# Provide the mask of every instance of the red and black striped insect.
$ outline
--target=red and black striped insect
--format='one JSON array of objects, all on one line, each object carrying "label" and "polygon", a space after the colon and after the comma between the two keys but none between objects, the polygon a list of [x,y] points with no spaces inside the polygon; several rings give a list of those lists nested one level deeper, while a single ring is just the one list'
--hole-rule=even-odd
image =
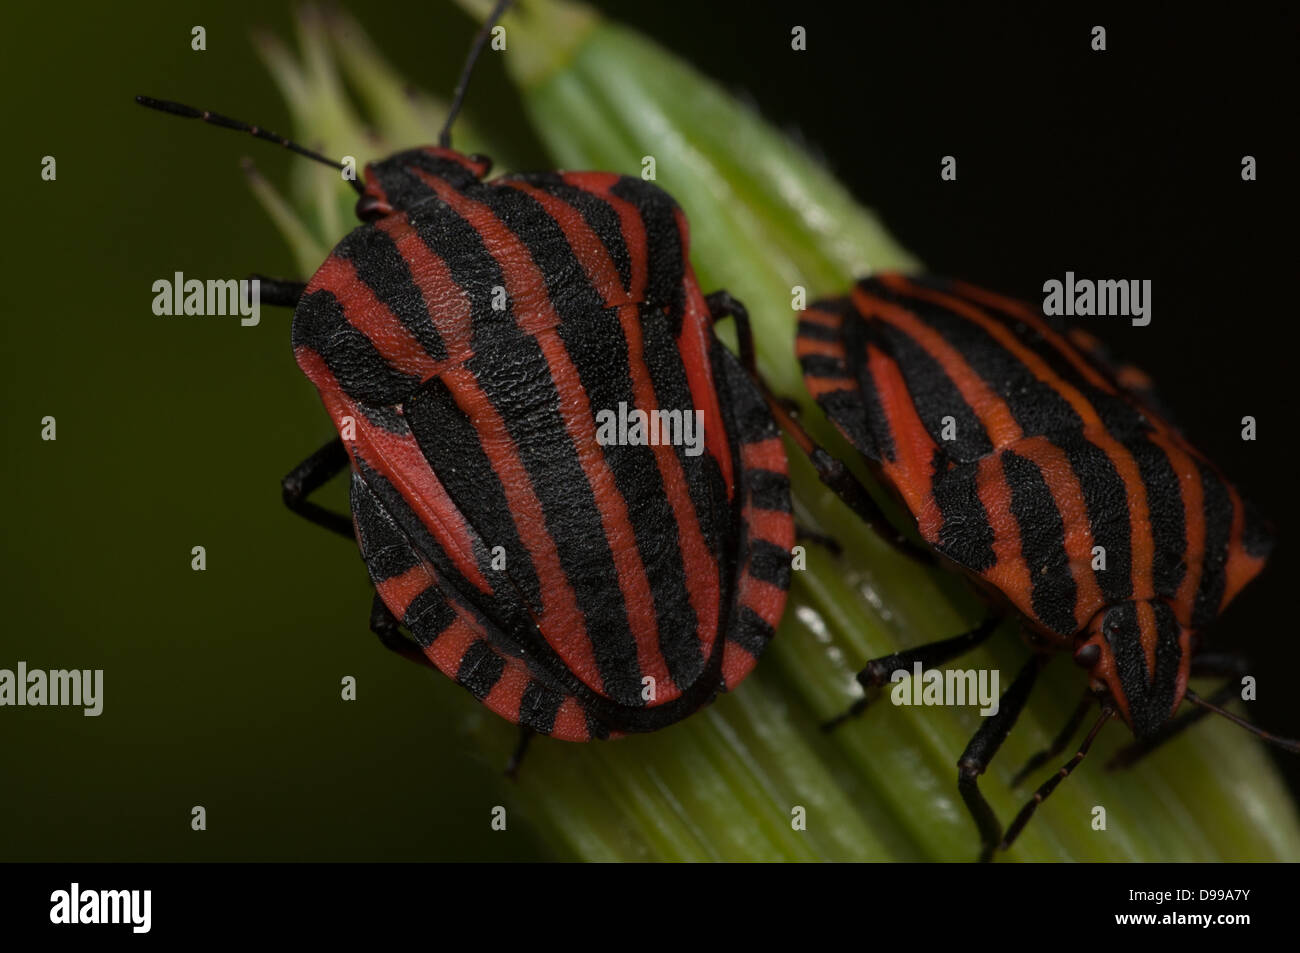
[{"label": "red and black striped insect", "polygon": [[[1244,586],[1262,570],[1273,542],[1269,530],[1214,466],[1156,410],[1145,375],[1114,368],[1091,336],[1057,330],[1035,309],[964,283],[889,274],[859,281],[848,295],[818,301],[801,314],[796,347],[809,393],[911,514],[930,554],[970,575],[994,601],[1018,611],[1035,652],[959,759],[959,789],[981,832],[984,859],[1014,840],[1036,807],[1077,764],[1106,720],[1117,714],[1131,727],[1137,741],[1118,757],[1129,764],[1184,728],[1231,697],[1244,670],[1242,659],[1204,649],[1203,633]],[[1090,676],[1087,694],[1050,749],[1032,759],[1018,779],[1065,748],[1097,700],[1102,712],[1075,758],[1044,784],[1004,833],[976,783],[1017,719],[1048,656],[1066,650]],[[877,689],[897,670],[939,665],[983,642],[998,626],[996,616],[969,633],[871,661],[857,677],[865,690]],[[1230,676],[1218,694],[1204,699],[1187,687],[1190,676]],[[1248,727],[1270,741],[1296,751],[1298,745]],[[868,695],[832,724],[866,708]],[[1175,718],[1184,699],[1201,707]]]},{"label": "red and black striped insect", "polygon": [[[438,146],[408,150],[366,166],[355,211],[363,222],[340,242],[308,283],[262,281],[262,301],[295,307],[292,336],[297,362],[317,388],[340,434],[284,478],[284,499],[297,513],[357,541],[376,590],[370,625],[387,646],[444,672],[525,733],[536,732],[573,742],[653,730],[684,718],[745,677],[771,637],[785,605],[794,535],[785,455],[768,397],[753,376],[753,347],[745,310],[725,293],[702,295],[689,262],[687,220],[669,194],[641,179],[600,172],[520,174],[484,181],[491,161],[451,150],[448,129],[463,99],[469,72],[488,32],[485,26],[471,52]],[[669,428],[702,419],[701,444],[599,441],[601,411],[653,416]],[[333,167],[340,164],[258,127],[175,103],[139,98],[142,105],[254,134]],[[344,468],[351,473],[351,519],[329,512],[308,496]],[[733,315],[742,341],[740,361],[718,342],[712,322]],[[843,483],[842,470],[819,455],[826,478]]]}]

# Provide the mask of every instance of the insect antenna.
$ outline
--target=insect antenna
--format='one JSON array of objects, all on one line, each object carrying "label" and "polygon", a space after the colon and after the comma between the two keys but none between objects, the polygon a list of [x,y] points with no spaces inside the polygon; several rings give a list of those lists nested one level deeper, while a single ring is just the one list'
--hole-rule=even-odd
[{"label": "insect antenna", "polygon": [[1104,706],[1101,714],[1072,759],[1042,785],[1037,790],[1031,799],[1021,810],[1007,830],[1000,846],[1004,850],[1010,846],[1026,825],[1036,809],[1052,792],[1083,760],[1100,731],[1115,713],[1114,709]]},{"label": "insect antenna", "polygon": [[470,50],[457,82],[447,118],[439,134],[438,143],[441,148],[451,148],[450,127],[458,114],[463,103],[472,71],[492,30],[512,0],[499,0],[479,31]]},{"label": "insect antenna", "polygon": [[[185,118],[195,118],[220,127],[246,132],[257,138],[277,144],[297,154],[341,171],[347,168],[345,164],[304,147],[267,129],[206,110],[202,110],[176,102],[138,95],[134,99],[142,106]],[[365,187],[357,179],[346,179],[355,192],[362,193]]]},{"label": "insect antenna", "polygon": [[1189,701],[1223,717],[1245,729],[1266,742],[1289,752],[1300,753],[1300,741],[1280,737],[1267,732],[1188,689],[1184,695]]}]

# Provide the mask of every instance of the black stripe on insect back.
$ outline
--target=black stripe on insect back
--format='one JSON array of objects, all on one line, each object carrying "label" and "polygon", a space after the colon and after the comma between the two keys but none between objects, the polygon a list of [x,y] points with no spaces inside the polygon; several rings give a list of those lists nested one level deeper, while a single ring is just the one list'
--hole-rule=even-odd
[{"label": "black stripe on insect back", "polygon": [[677,205],[666,192],[650,183],[635,178],[623,177],[610,189],[612,194],[634,205],[639,211],[645,227],[648,274],[645,302],[655,307],[667,307],[674,337],[679,330],[684,313],[684,254],[675,214]]},{"label": "black stripe on insect back", "polygon": [[818,303],[817,308],[841,315],[841,331],[849,375],[857,381],[857,391],[834,391],[825,394],[818,400],[828,414],[847,434],[852,443],[872,459],[894,461],[896,452],[892,430],[881,405],[874,377],[867,365],[869,342],[888,354],[888,345],[856,309],[848,297]]},{"label": "black stripe on insect back", "polygon": [[419,560],[410,545],[367,485],[359,472],[353,471],[350,486],[350,502],[359,532],[359,545],[371,578],[377,584],[400,575],[418,566]]},{"label": "black stripe on insect back", "polygon": [[1097,582],[1108,602],[1122,601],[1132,595],[1131,526],[1127,487],[1107,453],[1084,437],[1082,420],[1068,400],[1034,372],[979,324],[943,307],[917,298],[907,302],[917,316],[961,352],[963,359],[978,376],[1005,403],[1026,436],[1044,436],[1065,454],[1085,500],[1093,543],[1105,549],[1105,569],[1096,571]]},{"label": "black stripe on insect back", "polygon": [[597,195],[564,182],[557,173],[538,173],[513,177],[538,187],[574,208],[604,245],[619,275],[625,293],[630,291],[632,279],[631,257],[622,231],[621,219],[612,206]]},{"label": "black stripe on insect back", "polygon": [[[496,215],[522,241],[547,284],[548,298],[561,320],[557,333],[576,369],[593,413],[636,407],[626,343],[617,309],[603,307],[603,297],[591,286],[561,227],[535,199],[523,192],[503,188],[492,192],[485,199]],[[690,603],[675,517],[668,499],[652,447],[615,443],[602,446],[603,456],[612,473],[618,491],[626,502],[639,556],[647,574],[656,613],[660,649],[675,683],[685,686],[694,683],[705,663],[696,634],[698,623]],[[679,408],[684,415],[690,408]]]},{"label": "black stripe on insect back", "polygon": [[1192,628],[1201,628],[1210,624],[1217,617],[1225,589],[1228,547],[1234,516],[1233,504],[1227,485],[1210,465],[1197,458],[1196,462],[1203,492],[1203,509],[1205,524],[1205,548],[1200,579],[1192,619]]},{"label": "black stripe on insect back", "polygon": [[[935,442],[941,444],[952,458],[959,462],[971,462],[992,454],[993,445],[981,421],[938,361],[907,333],[879,322],[871,327],[887,343],[888,353],[894,357],[905,380],[910,397],[924,426]],[[944,440],[945,418],[952,416],[955,426],[954,439]]]},{"label": "black stripe on insect back", "polygon": [[1035,463],[1009,450],[1000,455],[1006,482],[1011,492],[1011,510],[1019,527],[1021,556],[1027,566],[1032,586],[1031,604],[1037,618],[1051,630],[1064,634],[1074,634],[1077,628],[1075,617],[1077,586],[1072,576],[1066,551],[1063,521],[1045,479]]},{"label": "black stripe on insect back", "polygon": [[787,475],[767,470],[746,470],[745,475],[746,487],[750,495],[750,501],[754,509],[785,512],[791,512],[790,483]]},{"label": "black stripe on insect back", "polygon": [[[483,200],[528,251],[546,284],[549,301],[560,319],[557,331],[578,374],[593,414],[605,410],[617,413],[620,404],[636,407],[626,343],[616,309],[605,309],[602,296],[590,283],[563,230],[540,203],[526,193],[510,189],[484,190]],[[617,490],[626,503],[639,557],[646,572],[656,613],[660,649],[675,683],[686,687],[695,681],[705,664],[696,635],[697,621],[690,603],[678,540],[677,526],[651,446],[622,445],[616,442],[602,447],[603,456],[612,473]],[[616,605],[611,593],[589,604],[601,607],[608,617],[593,620],[593,637],[610,625],[615,636],[631,632],[621,597]],[[588,486],[591,510],[582,517],[594,520],[596,531],[602,532],[595,497]],[[608,569],[611,584],[617,585],[617,569],[611,552]],[[574,491],[565,494],[564,503],[576,503]],[[578,471],[575,478],[585,482],[585,475]],[[573,580],[575,590],[586,580]]]},{"label": "black stripe on insect back", "polygon": [[[640,668],[616,567],[596,501],[560,413],[559,398],[547,364],[535,339],[523,333],[509,320],[490,343],[483,343],[467,365],[505,424],[543,510],[547,530],[555,545],[564,575],[575,593],[606,693],[623,704],[642,705]],[[457,501],[462,508],[473,505],[471,498]]]},{"label": "black stripe on insect back", "polygon": [[1136,462],[1145,492],[1154,547],[1154,562],[1153,582],[1156,595],[1171,599],[1175,596],[1187,571],[1186,556],[1187,549],[1186,516],[1180,480],[1166,453],[1142,435],[1136,435],[1124,441],[1124,445]]},{"label": "black stripe on insect back", "polygon": [[365,335],[346,320],[342,306],[330,291],[318,290],[301,298],[295,313],[292,326],[292,343],[295,348],[306,347],[320,355],[346,394],[358,401],[376,405],[394,405],[403,401],[419,384],[418,379],[399,372],[390,366]]},{"label": "black stripe on insect back", "polygon": [[[360,548],[370,576],[376,585],[401,575],[419,565],[420,561],[409,540],[402,534],[361,472],[354,472],[351,485],[351,503],[359,532]],[[436,585],[430,585],[414,598],[405,611],[403,621],[421,646],[428,648],[456,618],[456,612]],[[379,479],[377,474],[369,471],[372,478]]]},{"label": "black stripe on insect back", "polygon": [[456,676],[456,681],[467,688],[480,700],[486,697],[502,676],[505,666],[505,660],[493,650],[486,640],[480,639],[471,643],[462,658]]},{"label": "black stripe on insect back", "polygon": [[[406,417],[425,459],[441,462],[435,472],[449,496],[489,547],[501,546],[505,552],[509,578],[536,614],[542,612],[540,585],[528,552],[521,542],[505,491],[483,448],[474,424],[456,403],[447,386],[441,379],[435,378],[427,382],[405,408]],[[518,596],[495,572],[488,572],[487,577],[499,595],[511,601]],[[424,545],[433,545],[431,538]]]},{"label": "black stripe on insect back", "polygon": [[408,265],[387,233],[373,226],[364,226],[353,230],[336,247],[333,254],[352,263],[358,277],[393,314],[421,345],[432,360],[441,361],[448,357],[446,348],[426,307],[423,295],[413,279]]},{"label": "black stripe on insect back", "polygon": [[750,544],[750,558],[748,569],[750,575],[759,580],[776,586],[784,590],[789,588],[791,568],[791,556],[788,551],[770,542],[763,540],[752,540]]},{"label": "black stripe on insect back", "polygon": [[[431,253],[444,262],[452,279],[465,295],[470,306],[471,334],[471,348],[477,349],[483,341],[490,340],[505,323],[514,324],[509,311],[494,310],[495,289],[507,287],[504,274],[478,231],[443,201],[425,201],[407,211],[407,219]],[[469,188],[466,193],[473,201],[480,201],[487,187]],[[435,195],[431,188],[424,186],[429,196]]]},{"label": "black stripe on insect back", "polygon": [[729,632],[729,638],[756,658],[761,655],[774,636],[774,631],[771,625],[748,607],[743,605],[739,607],[737,616]]},{"label": "black stripe on insect back", "polygon": [[1094,575],[1107,602],[1120,602],[1133,594],[1131,534],[1132,530],[1126,485],[1107,454],[1080,434],[1056,436],[1053,441],[1064,452],[1079,483],[1084,498],[1094,545],[1103,547],[1105,556],[1104,569],[1095,570]]},{"label": "black stripe on insect back", "polygon": [[520,704],[519,722],[546,735],[553,730],[556,716],[566,697],[563,693],[548,687],[535,679],[530,679],[523,693]]},{"label": "black stripe on insect back", "polygon": [[[647,366],[658,406],[664,409],[680,409],[684,412],[695,410],[680,352],[670,326],[670,319],[659,310],[645,303],[639,307],[643,344],[643,358]],[[676,446],[675,451],[684,475],[687,488],[701,532],[713,552],[730,552],[730,542],[734,537],[732,523],[725,499],[721,476],[713,456],[708,451],[695,456],[687,455],[685,446]]]},{"label": "black stripe on insect back", "polygon": [[1179,638],[1180,628],[1171,608],[1163,602],[1147,603],[1153,610],[1156,629],[1155,672],[1148,669],[1146,653],[1143,644],[1138,603],[1124,602],[1105,611],[1103,630],[1115,662],[1135,736],[1141,739],[1151,736],[1163,726],[1171,714],[1182,654]]},{"label": "black stripe on insect back", "polygon": [[998,559],[993,548],[994,534],[985,506],[978,493],[978,463],[950,465],[946,455],[939,448],[932,463],[934,471],[931,491],[943,519],[936,546],[939,551],[967,569],[977,572],[983,572],[993,567]]}]

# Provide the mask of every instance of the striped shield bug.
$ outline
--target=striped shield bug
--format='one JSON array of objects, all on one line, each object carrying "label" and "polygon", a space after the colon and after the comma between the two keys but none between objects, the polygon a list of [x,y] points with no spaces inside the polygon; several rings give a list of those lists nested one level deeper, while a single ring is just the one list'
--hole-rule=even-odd
[{"label": "striped shield bug", "polygon": [[[1241,658],[1205,649],[1203,634],[1232,599],[1264,566],[1272,544],[1270,532],[1249,504],[1158,410],[1144,374],[1114,366],[1091,335],[1059,330],[1034,308],[961,282],[884,274],[859,281],[848,295],[819,300],[800,314],[796,349],[809,393],[913,518],[925,546],[912,552],[969,576],[992,601],[1017,613],[1034,653],[960,756],[958,787],[982,837],[981,860],[1012,844],[1036,808],[1079,763],[1105,722],[1117,716],[1131,727],[1135,741],[1115,758],[1116,765],[1130,764],[1210,712],[1220,713],[1286,750],[1300,751],[1300,744],[1264,733],[1219,707],[1239,691],[1246,668]],[[1004,832],[976,783],[1016,721],[1044,664],[1056,651],[1068,651],[1089,677],[1084,699],[1049,748],[1029,760],[1017,781],[1065,749],[1096,703],[1101,712],[1075,756],[1042,786]],[[866,694],[828,728],[865,709],[874,692],[897,671],[940,665],[985,641],[1001,622],[996,613],[973,631],[868,662],[857,677]],[[1204,698],[1188,687],[1190,677],[1228,677],[1220,691]],[[1184,700],[1195,707],[1176,716]]]},{"label": "striped shield bug", "polygon": [[[753,345],[744,308],[725,293],[702,294],[689,263],[687,219],[671,197],[649,181],[605,172],[513,174],[486,181],[491,160],[451,149],[450,130],[485,38],[507,4],[499,2],[469,54],[437,146],[410,149],[366,165],[355,210],[362,223],[341,240],[307,282],[262,280],[261,302],[294,307],[292,341],[298,364],[316,387],[339,434],[283,479],[286,504],[309,520],[357,541],[375,591],[370,626],[390,649],[448,675],[522,730],[512,767],[533,732],[575,742],[654,730],[684,718],[746,677],[771,636],[785,605],[794,536],[786,458],[776,422],[784,414],[755,378]],[[168,101],[137,97],[147,107],[252,134],[338,169],[342,164],[251,124]],[[350,473],[351,519],[313,503],[311,493],[345,469]],[[742,345],[739,359],[718,341],[712,323],[734,316]],[[817,451],[829,480],[844,472]]]}]

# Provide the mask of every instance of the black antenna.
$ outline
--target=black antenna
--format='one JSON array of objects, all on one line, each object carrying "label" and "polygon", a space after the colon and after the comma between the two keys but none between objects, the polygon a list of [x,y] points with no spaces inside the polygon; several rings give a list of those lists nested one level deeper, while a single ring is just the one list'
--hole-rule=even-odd
[{"label": "black antenna", "polygon": [[[306,148],[264,128],[237,120],[206,110],[200,110],[184,104],[137,95],[136,102],[145,107],[185,118],[196,118],[217,126],[247,132],[257,138],[275,143],[297,154],[342,171],[347,168],[344,164]],[[358,193],[364,192],[364,187],[357,179],[347,179],[350,186]]]},{"label": "black antenna", "polygon": [[458,80],[445,124],[439,134],[438,143],[441,148],[451,148],[450,128],[462,106],[473,68],[492,30],[512,0],[498,0],[497,4],[483,24],[475,39]]},{"label": "black antenna", "polygon": [[1190,701],[1210,711],[1222,716],[1259,737],[1266,742],[1293,753],[1300,753],[1300,741],[1283,738],[1264,731],[1249,722],[1209,701],[1189,689],[1185,693],[1185,697]]}]

